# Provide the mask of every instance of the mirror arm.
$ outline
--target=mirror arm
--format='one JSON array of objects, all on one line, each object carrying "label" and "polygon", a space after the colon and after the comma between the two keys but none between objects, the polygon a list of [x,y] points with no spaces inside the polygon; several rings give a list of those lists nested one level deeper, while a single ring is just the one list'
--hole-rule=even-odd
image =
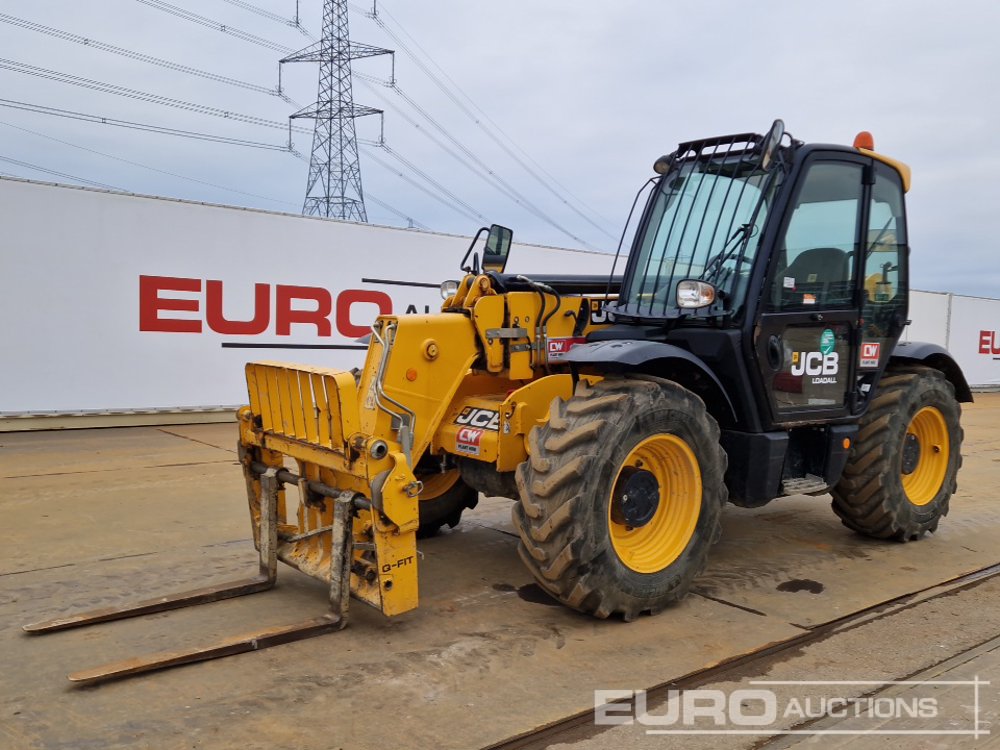
[{"label": "mirror arm", "polygon": [[[467,266],[467,262],[472,251],[483,232],[489,232],[489,228],[485,227],[481,227],[477,232],[473,238],[461,262],[460,266],[461,270],[467,273],[473,272],[473,267]],[[475,273],[478,273],[478,259],[474,257],[474,261]]]}]

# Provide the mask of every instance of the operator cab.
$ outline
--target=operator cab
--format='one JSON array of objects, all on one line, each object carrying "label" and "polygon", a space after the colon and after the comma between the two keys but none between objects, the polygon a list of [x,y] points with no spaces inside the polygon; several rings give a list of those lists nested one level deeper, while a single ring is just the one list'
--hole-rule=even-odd
[{"label": "operator cab", "polygon": [[765,135],[746,133],[687,142],[655,163],[657,178],[635,235],[618,298],[605,306],[615,327],[594,334],[592,340],[651,338],[698,356],[730,396],[736,412],[728,424],[737,429],[758,432],[805,420],[826,422],[850,419],[863,411],[874,385],[905,325],[907,312],[907,255],[904,193],[909,181],[908,167],[874,153],[870,135],[864,134],[854,147],[803,144],[786,133],[779,119]]}]

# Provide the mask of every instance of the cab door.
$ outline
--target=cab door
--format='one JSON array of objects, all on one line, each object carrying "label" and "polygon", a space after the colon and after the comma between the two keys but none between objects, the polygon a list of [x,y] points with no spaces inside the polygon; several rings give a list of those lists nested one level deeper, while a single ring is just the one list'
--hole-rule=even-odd
[{"label": "cab door", "polygon": [[755,332],[754,350],[774,424],[832,419],[848,414],[854,377],[857,330],[860,313],[858,274],[859,249],[866,216],[864,199],[866,175],[870,175],[870,162],[861,156],[813,153],[800,175],[786,217],[775,244]]}]

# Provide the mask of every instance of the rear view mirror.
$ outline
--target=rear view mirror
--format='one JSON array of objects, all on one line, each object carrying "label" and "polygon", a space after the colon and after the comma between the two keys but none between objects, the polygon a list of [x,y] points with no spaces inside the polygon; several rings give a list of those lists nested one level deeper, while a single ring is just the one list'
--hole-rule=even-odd
[{"label": "rear view mirror", "polygon": [[779,146],[784,133],[784,124],[782,120],[776,119],[761,144],[760,169],[767,172],[773,163],[774,156]]},{"label": "rear view mirror", "polygon": [[498,273],[503,273],[508,257],[512,240],[512,229],[494,224],[490,227],[483,253],[483,270]]}]

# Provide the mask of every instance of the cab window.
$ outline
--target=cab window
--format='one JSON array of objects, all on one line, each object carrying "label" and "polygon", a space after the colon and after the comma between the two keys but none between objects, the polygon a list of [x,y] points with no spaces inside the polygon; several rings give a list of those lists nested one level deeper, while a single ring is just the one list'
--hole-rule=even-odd
[{"label": "cab window", "polygon": [[894,170],[882,164],[876,164],[875,181],[872,190],[865,250],[863,290],[863,313],[865,340],[870,341],[887,340],[896,334],[895,327],[905,322],[907,293],[906,254],[907,243],[903,192],[900,178]]},{"label": "cab window", "polygon": [[854,302],[854,272],[863,189],[862,179],[863,169],[860,164],[818,161],[809,167],[800,186],[792,213],[782,238],[778,243],[779,255],[769,292],[770,308],[778,311],[851,306]]}]

